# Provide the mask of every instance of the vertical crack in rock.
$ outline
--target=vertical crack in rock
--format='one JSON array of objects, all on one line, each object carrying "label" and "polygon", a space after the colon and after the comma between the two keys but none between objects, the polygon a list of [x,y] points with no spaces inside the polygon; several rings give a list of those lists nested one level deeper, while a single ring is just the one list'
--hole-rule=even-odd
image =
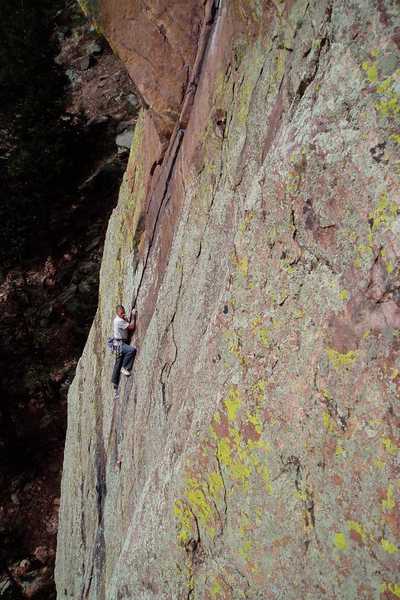
[{"label": "vertical crack in rock", "polygon": [[322,391],[317,388],[320,400],[324,405],[329,416],[336,422],[340,421],[340,425],[343,432],[347,432],[348,422],[350,415],[350,411],[346,407],[346,413],[343,412],[343,408],[339,411],[338,405],[335,399],[330,397],[326,397]]},{"label": "vertical crack in rock", "polygon": [[185,129],[186,129],[190,116],[202,69],[209,41],[213,23],[215,19],[215,15],[218,9],[215,0],[207,0],[205,11],[205,15],[198,43],[198,50],[193,68],[192,75],[189,82],[179,119],[179,127]]},{"label": "vertical crack in rock", "polygon": [[312,69],[310,73],[303,77],[300,83],[296,92],[295,99],[299,101],[301,100],[310,84],[314,81],[318,71],[322,52],[326,44],[328,43],[327,48],[327,52],[329,49],[329,41],[327,35],[325,35],[317,46],[316,56],[314,60],[314,64]]},{"label": "vertical crack in rock", "polygon": [[314,493],[313,486],[311,480],[310,474],[307,472],[306,479],[306,485],[304,494],[303,498],[304,514],[304,519],[303,538],[305,549],[305,553],[307,553],[309,546],[313,539],[319,544],[315,529],[315,521],[314,498]]},{"label": "vertical crack in rock", "polygon": [[215,458],[217,463],[219,474],[220,475],[223,487],[223,494],[224,506],[225,520],[225,524],[226,526],[227,514],[228,507],[227,504],[227,493],[226,489],[225,482],[221,466],[220,459],[218,453],[218,449],[215,454]]},{"label": "vertical crack in rock", "polygon": [[283,466],[275,477],[269,479],[271,483],[272,483],[278,480],[283,474],[290,473],[293,466],[295,469],[295,484],[297,490],[298,488],[298,483],[301,478],[300,473],[300,469],[301,467],[299,458],[295,456],[289,456],[285,461],[282,454],[281,456],[281,461]]},{"label": "vertical crack in rock", "polygon": [[[177,133],[173,137],[170,143],[172,154],[167,161],[170,163],[166,165],[167,172],[163,191],[152,230],[149,242],[142,272],[133,303],[135,307],[137,300],[139,294],[148,262],[156,231],[158,222],[168,193],[169,186],[174,170],[177,158],[181,148],[182,142],[191,111],[200,76],[214,21],[217,8],[215,0],[210,0],[206,6],[206,13],[202,29],[199,40],[198,50],[191,77],[183,104],[179,120]],[[153,197],[149,204],[156,199]]]},{"label": "vertical crack in rock", "polygon": [[[292,237],[293,241],[297,243],[297,227],[295,221],[295,212],[292,205],[291,212],[291,217],[292,233]],[[299,246],[298,246],[299,248],[301,247]]]},{"label": "vertical crack in rock", "polygon": [[[167,198],[169,185],[173,172],[174,168],[181,146],[184,135],[184,130],[179,130],[172,146],[173,153],[169,160],[169,166],[167,163],[166,168],[167,174],[165,180],[164,189],[162,193],[153,227],[151,232],[146,255],[139,283],[134,297],[133,306],[136,306],[137,300],[143,281],[146,270],[158,223],[165,200]],[[155,200],[154,195],[150,203]]]},{"label": "vertical crack in rock", "polygon": [[[193,510],[192,513],[195,522],[196,528],[197,538],[190,538],[185,547],[186,552],[189,556],[189,561],[190,566],[188,568],[190,572],[194,575],[195,569],[195,564],[196,554],[201,545],[201,541],[200,530],[197,516]],[[196,586],[194,577],[192,576],[188,582],[188,586],[187,599],[190,599],[194,590]]]},{"label": "vertical crack in rock", "polygon": [[99,452],[96,453],[97,471],[97,481],[95,487],[97,498],[97,525],[94,536],[94,541],[89,574],[86,575],[83,583],[84,585],[81,595],[82,600],[88,598],[94,578],[96,583],[96,588],[100,598],[104,592],[104,582],[103,571],[106,551],[105,547],[104,524],[104,507],[106,495],[106,457],[104,447],[100,441],[99,448]]},{"label": "vertical crack in rock", "polygon": [[94,563],[96,571],[99,592],[102,588],[102,573],[105,560],[105,547],[104,524],[104,508],[107,490],[106,487],[106,456],[103,444],[98,455],[97,470],[97,478],[98,480],[96,485],[97,501],[98,525],[96,539],[94,559]]},{"label": "vertical crack in rock", "polygon": [[264,164],[266,157],[268,154],[276,136],[279,130],[284,110],[283,106],[282,89],[282,85],[285,77],[285,73],[281,80],[276,98],[272,109],[268,127],[265,137],[264,145],[261,156],[261,165]]},{"label": "vertical crack in rock", "polygon": [[[326,52],[328,52],[330,47],[329,28],[331,23],[333,6],[333,0],[328,3],[326,10],[326,18],[321,28],[324,32],[320,41],[316,33],[314,34],[319,43],[313,45],[316,53],[313,57],[309,67],[311,67],[309,73],[303,75],[292,103],[297,105],[304,95],[308,87],[314,80],[319,69],[322,52],[326,45]],[[311,48],[306,54],[307,56],[311,53]]]},{"label": "vertical crack in rock", "polygon": [[[92,556],[90,566],[90,574],[85,576],[83,591],[81,593],[81,600],[88,598],[93,583],[93,579],[95,579],[97,597],[103,597],[105,590],[105,580],[103,573],[106,557],[105,538],[104,531],[105,527],[104,520],[104,509],[107,490],[106,485],[106,463],[107,459],[102,432],[103,430],[103,409],[101,403],[95,403],[95,421],[94,430],[97,436],[95,451],[96,483],[94,484],[97,497],[97,525],[94,532]],[[102,353],[103,345],[100,333],[101,327],[98,314],[95,319],[96,329],[96,333],[94,343],[94,353],[97,365],[95,372],[95,389],[101,389],[101,375],[102,371],[101,367],[103,358]]]}]

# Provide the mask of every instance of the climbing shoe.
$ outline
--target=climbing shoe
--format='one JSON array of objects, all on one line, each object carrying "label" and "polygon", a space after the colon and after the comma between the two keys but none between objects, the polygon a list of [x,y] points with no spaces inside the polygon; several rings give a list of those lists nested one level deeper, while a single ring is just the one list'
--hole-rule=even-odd
[{"label": "climbing shoe", "polygon": [[123,367],[121,369],[121,373],[127,377],[129,377],[131,374],[128,370]]}]

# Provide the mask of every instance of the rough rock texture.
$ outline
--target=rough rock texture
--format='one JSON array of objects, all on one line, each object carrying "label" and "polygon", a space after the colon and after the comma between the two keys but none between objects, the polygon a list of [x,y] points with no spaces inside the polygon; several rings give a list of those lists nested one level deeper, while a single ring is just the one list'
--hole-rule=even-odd
[{"label": "rough rock texture", "polygon": [[[158,95],[139,119],[118,206],[110,220],[101,273],[99,307],[69,395],[69,419],[64,468],[56,572],[58,598],[215,598],[399,598],[399,440],[400,218],[399,214],[400,106],[399,8],[393,1],[273,1],[236,0],[207,4],[191,80],[166,151],[156,102],[167,101],[169,84],[159,81]],[[133,377],[125,382],[115,403],[109,381],[113,362],[104,347],[116,302],[135,303],[140,313],[135,341],[138,351]],[[107,19],[114,38],[121,35],[121,9],[108,5]],[[124,57],[134,77],[138,62],[128,48]],[[162,68],[172,77],[168,53]],[[151,36],[143,41],[149,52]]]},{"label": "rough rock texture", "polygon": [[158,130],[164,142],[168,140],[180,111],[181,104],[189,81],[189,74],[195,60],[204,10],[200,2],[193,0],[174,0],[170,2],[163,0],[124,0],[119,2],[117,7],[114,0],[81,0],[82,7],[92,15],[96,25],[107,37],[112,47],[125,63],[129,74],[134,82],[144,104],[151,113]]}]

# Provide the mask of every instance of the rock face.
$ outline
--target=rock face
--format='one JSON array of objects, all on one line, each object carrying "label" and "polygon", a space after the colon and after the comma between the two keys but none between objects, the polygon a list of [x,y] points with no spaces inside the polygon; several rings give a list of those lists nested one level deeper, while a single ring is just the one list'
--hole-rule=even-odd
[{"label": "rock face", "polygon": [[112,47],[125,63],[128,72],[135,84],[144,104],[150,112],[158,131],[164,142],[168,140],[180,112],[182,100],[189,81],[189,74],[196,58],[197,46],[204,14],[204,6],[194,0],[174,0],[167,3],[163,0],[140,0],[119,2],[117,9],[113,0],[82,0],[81,4],[85,11],[90,13],[97,26],[107,37]]},{"label": "rock face", "polygon": [[[394,2],[320,0],[207,2],[201,15],[198,3],[171,1],[164,13],[157,3],[131,2],[128,9],[105,0],[91,9],[126,65],[148,107],[139,117],[118,205],[110,220],[100,278],[99,307],[69,395],[69,419],[63,476],[56,572],[58,598],[252,598],[390,598],[399,596],[399,410],[400,246],[399,186],[400,150],[398,97],[400,93],[399,12]],[[133,377],[123,382],[115,402],[110,381],[113,360],[104,347],[118,302],[138,307],[138,325],[133,344],[138,348]],[[140,50],[157,68],[144,72]],[[189,64],[188,86],[182,83],[183,64]],[[162,31],[167,39],[161,44],[153,39]]]}]

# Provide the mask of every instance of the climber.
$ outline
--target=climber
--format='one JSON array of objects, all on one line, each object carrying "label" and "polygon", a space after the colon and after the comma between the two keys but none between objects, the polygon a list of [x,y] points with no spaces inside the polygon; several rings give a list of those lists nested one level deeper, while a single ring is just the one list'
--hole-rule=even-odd
[{"label": "climber", "polygon": [[116,308],[117,315],[114,320],[114,339],[113,343],[116,356],[114,367],[111,380],[115,389],[118,388],[121,373],[127,377],[130,377],[134,358],[136,353],[136,349],[128,344],[128,337],[129,333],[134,331],[136,324],[137,309],[132,309],[131,317],[130,321],[127,320],[125,310],[122,305],[118,305]]}]

